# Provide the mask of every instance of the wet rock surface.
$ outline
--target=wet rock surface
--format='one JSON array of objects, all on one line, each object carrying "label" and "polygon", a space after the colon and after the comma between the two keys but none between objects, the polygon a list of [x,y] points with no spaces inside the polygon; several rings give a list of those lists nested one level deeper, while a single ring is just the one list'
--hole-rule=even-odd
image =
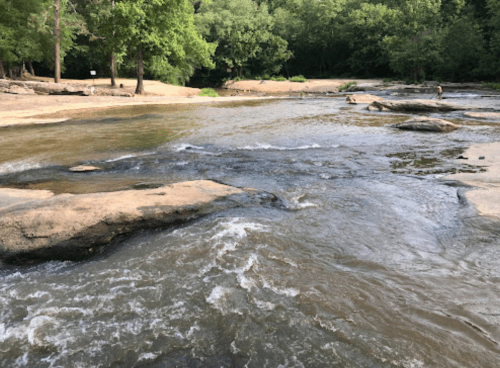
[{"label": "wet rock surface", "polygon": [[468,112],[464,113],[464,115],[465,117],[477,119],[496,120],[500,120],[500,113],[496,113],[492,112],[488,113],[476,112]]},{"label": "wet rock surface", "polygon": [[395,124],[394,127],[403,130],[429,131],[432,132],[449,132],[459,128],[459,126],[448,121],[441,119],[426,117],[414,117],[402,123]]},{"label": "wet rock surface", "polygon": [[356,95],[348,96],[346,100],[347,104],[369,104],[375,101],[381,101],[384,99],[383,98],[376,96],[368,94],[362,94],[360,95]]},{"label": "wet rock surface", "polygon": [[101,168],[93,166],[85,165],[78,165],[80,166],[71,167],[69,170],[69,171],[74,172],[91,172],[103,170]]},{"label": "wet rock surface", "polygon": [[369,111],[377,111],[375,110],[383,111],[412,112],[442,112],[462,110],[467,110],[468,108],[463,106],[442,102],[435,100],[428,100],[417,99],[413,100],[403,100],[395,101],[397,100],[388,101],[390,100],[375,101],[369,105]]},{"label": "wet rock surface", "polygon": [[86,256],[90,256],[119,236],[143,229],[162,228],[188,221],[200,216],[224,209],[275,200],[274,196],[249,189],[240,189],[206,180],[172,184],[149,190],[136,190],[78,195],[65,194],[55,195],[48,191],[38,191],[7,189],[0,189],[0,257],[9,262],[22,262],[26,260],[79,259]]}]

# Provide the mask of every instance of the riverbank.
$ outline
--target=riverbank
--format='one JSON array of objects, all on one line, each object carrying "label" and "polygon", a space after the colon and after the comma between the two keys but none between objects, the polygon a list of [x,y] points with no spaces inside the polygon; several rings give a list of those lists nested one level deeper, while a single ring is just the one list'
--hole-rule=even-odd
[{"label": "riverbank", "polygon": [[469,185],[478,188],[476,189],[467,191],[465,195],[468,201],[474,205],[480,215],[500,218],[500,142],[492,142],[494,143],[477,144],[473,145],[466,150],[462,156],[467,158],[467,163],[471,165],[484,167],[486,171],[478,173],[461,173],[448,176],[447,179],[457,180]]}]

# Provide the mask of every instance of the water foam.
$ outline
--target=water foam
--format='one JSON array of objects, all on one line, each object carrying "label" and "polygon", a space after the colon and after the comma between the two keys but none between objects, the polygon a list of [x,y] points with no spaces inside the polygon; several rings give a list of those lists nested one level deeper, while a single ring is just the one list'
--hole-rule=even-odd
[{"label": "water foam", "polygon": [[19,160],[21,161],[16,161],[4,163],[0,165],[0,174],[6,174],[22,172],[24,171],[38,169],[48,166],[49,165],[43,165],[39,162],[34,162],[30,160]]},{"label": "water foam", "polygon": [[316,149],[321,148],[323,147],[318,144],[306,145],[295,147],[289,147],[275,146],[268,144],[264,144],[258,143],[254,146],[249,146],[239,147],[236,149],[243,150],[248,150],[252,151],[257,150],[271,150],[286,151],[301,150]]}]

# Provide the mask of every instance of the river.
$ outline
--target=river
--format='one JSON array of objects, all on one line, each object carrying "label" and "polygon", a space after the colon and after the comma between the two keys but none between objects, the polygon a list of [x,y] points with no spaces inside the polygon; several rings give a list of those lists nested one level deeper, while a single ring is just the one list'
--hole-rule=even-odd
[{"label": "river", "polygon": [[[436,367],[498,367],[500,362],[500,222],[480,216],[461,194],[470,188],[444,178],[448,173],[485,170],[455,159],[472,143],[500,141],[500,125],[462,121],[463,128],[446,135],[395,130],[389,123],[402,120],[401,116],[385,113],[371,115],[359,106],[346,105],[343,98],[315,97],[163,108],[151,107],[135,117],[104,117],[53,125],[3,129],[0,138],[0,186],[78,193],[133,188],[148,188],[186,180],[211,179],[239,187],[250,187],[274,193],[280,202],[259,207],[226,210],[168,230],[142,232],[113,244],[106,253],[83,262],[49,262],[33,266],[0,266],[0,366],[5,367],[166,367],[390,367],[413,368]],[[447,94],[450,102],[494,109],[500,100],[466,92]],[[104,169],[95,173],[70,173],[67,167],[83,163],[96,165]],[[453,119],[461,118],[461,113],[450,113],[437,116]],[[181,136],[181,128],[190,132]]]}]

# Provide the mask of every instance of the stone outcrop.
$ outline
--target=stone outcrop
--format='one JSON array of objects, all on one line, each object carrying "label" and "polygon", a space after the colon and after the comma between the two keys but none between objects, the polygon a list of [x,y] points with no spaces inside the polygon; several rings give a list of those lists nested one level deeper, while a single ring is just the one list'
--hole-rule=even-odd
[{"label": "stone outcrop", "polygon": [[395,128],[406,130],[426,131],[435,132],[449,132],[459,128],[459,126],[450,122],[445,120],[427,117],[414,117],[404,122],[400,123],[394,125]]},{"label": "stone outcrop", "polygon": [[369,110],[405,112],[442,112],[462,110],[467,110],[468,108],[461,106],[434,100],[428,100],[416,99],[414,100],[389,100],[375,101],[369,106]]},{"label": "stone outcrop", "polygon": [[369,104],[375,101],[380,101],[384,100],[380,97],[368,94],[361,94],[359,95],[352,95],[347,97],[346,102],[349,104]]},{"label": "stone outcrop", "polygon": [[489,113],[471,112],[468,112],[464,113],[464,115],[465,117],[477,119],[496,120],[500,120],[500,113],[495,113],[491,112]]},{"label": "stone outcrop", "polygon": [[55,195],[48,191],[38,191],[7,189],[0,189],[0,257],[9,262],[37,261],[55,259],[81,259],[98,253],[118,237],[142,229],[163,228],[190,220],[203,215],[227,208],[274,201],[276,196],[250,189],[240,189],[205,180],[168,185],[155,189],[76,195],[67,194]]},{"label": "stone outcrop", "polygon": [[32,81],[22,81],[4,80],[0,80],[0,88],[10,91],[9,93],[13,93],[20,88],[26,90],[31,90],[39,94],[68,95],[76,95],[89,96],[93,94],[95,88],[85,85],[74,85],[59,83],[36,82]]}]

